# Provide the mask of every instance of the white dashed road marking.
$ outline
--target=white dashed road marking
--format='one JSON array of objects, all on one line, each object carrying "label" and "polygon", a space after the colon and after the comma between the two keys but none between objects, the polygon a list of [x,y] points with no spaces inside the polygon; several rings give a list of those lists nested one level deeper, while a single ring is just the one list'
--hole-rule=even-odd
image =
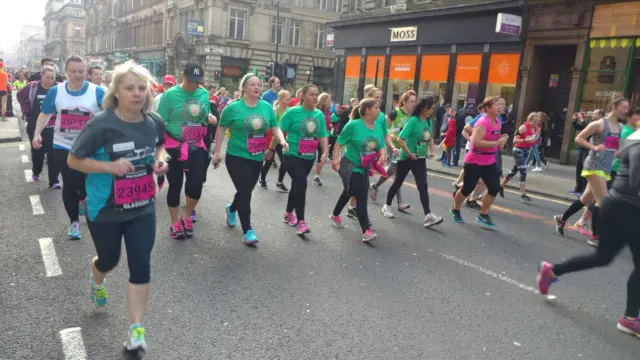
[{"label": "white dashed road marking", "polygon": [[451,255],[440,253],[438,254],[445,258],[478,271],[485,274],[510,284],[518,287],[524,290],[531,292],[535,294],[539,294],[538,290],[532,287],[519,282],[503,275],[499,274],[495,272],[481,267],[463,260]]},{"label": "white dashed road marking", "polygon": [[22,144],[17,145],[19,146],[19,149],[20,151],[24,151],[25,150],[25,146],[26,145]]},{"label": "white dashed road marking", "polygon": [[32,210],[34,215],[42,215],[45,213],[42,205],[41,202],[39,195],[31,195],[30,197],[30,201],[32,206]]},{"label": "white dashed road marking", "polygon": [[22,163],[27,163],[29,162],[29,158],[28,155],[21,155]]},{"label": "white dashed road marking", "polygon": [[34,182],[32,177],[33,175],[32,170],[30,169],[25,169],[24,171],[25,181],[29,183]]},{"label": "white dashed road marking", "polygon": [[62,271],[60,267],[55,249],[51,238],[43,238],[38,240],[39,242],[41,251],[44,265],[45,265],[46,275],[48,277],[53,277],[61,275]]},{"label": "white dashed road marking", "polygon": [[59,332],[61,338],[65,360],[86,360],[87,356],[86,351],[82,338],[81,328],[79,327],[65,329]]}]

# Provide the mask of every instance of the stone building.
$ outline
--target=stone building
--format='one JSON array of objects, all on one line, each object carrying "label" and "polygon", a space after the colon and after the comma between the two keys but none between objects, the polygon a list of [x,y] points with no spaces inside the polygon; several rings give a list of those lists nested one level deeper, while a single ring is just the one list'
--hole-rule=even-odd
[{"label": "stone building", "polygon": [[44,53],[47,56],[53,58],[58,67],[62,70],[65,59],[69,56],[74,54],[79,55],[85,55],[85,41],[86,19],[84,5],[84,0],[48,0],[46,4],[44,20],[45,28]]}]

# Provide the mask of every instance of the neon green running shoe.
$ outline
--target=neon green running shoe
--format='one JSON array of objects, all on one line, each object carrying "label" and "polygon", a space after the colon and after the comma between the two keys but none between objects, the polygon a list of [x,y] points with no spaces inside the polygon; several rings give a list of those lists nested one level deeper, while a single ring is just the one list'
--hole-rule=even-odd
[{"label": "neon green running shoe", "polygon": [[141,350],[145,352],[147,351],[147,345],[144,337],[145,333],[144,327],[140,324],[132,324],[129,329],[127,339],[123,344],[127,351],[136,351]]}]

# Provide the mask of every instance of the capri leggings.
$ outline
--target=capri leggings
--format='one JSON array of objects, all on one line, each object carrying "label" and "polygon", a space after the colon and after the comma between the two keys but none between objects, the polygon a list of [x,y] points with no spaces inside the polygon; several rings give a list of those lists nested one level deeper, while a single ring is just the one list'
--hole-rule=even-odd
[{"label": "capri leggings", "polygon": [[386,205],[391,205],[393,198],[397,194],[404,182],[409,172],[412,172],[416,183],[416,186],[419,192],[420,199],[425,215],[431,213],[428,191],[427,176],[426,159],[418,159],[414,160],[408,159],[398,161],[396,165],[396,171],[397,169],[396,177],[392,185],[387,194]]},{"label": "capri leggings", "polygon": [[526,161],[529,155],[529,149],[524,149],[516,147],[513,150],[514,165],[512,169],[509,174],[505,177],[510,180],[516,175],[519,170],[520,173],[520,183],[523,184],[526,182],[527,170]]},{"label": "capri leggings", "polygon": [[86,198],[85,181],[85,174],[76,170],[70,168],[67,163],[67,159],[69,154],[69,150],[55,149],[55,159],[58,163],[62,177],[63,182],[62,195],[64,207],[71,222],[79,221],[79,202]]},{"label": "capri leggings", "polygon": [[470,163],[464,163],[464,169],[463,186],[461,191],[465,198],[470,195],[478,183],[479,179],[482,179],[486,186],[490,196],[494,197],[498,194],[500,186],[500,180],[497,167],[496,167],[495,163],[487,165],[482,165]]},{"label": "capri leggings", "polygon": [[285,212],[291,212],[295,210],[297,219],[300,220],[305,220],[305,208],[307,184],[307,177],[314,165],[313,159],[304,159],[293,156],[284,156],[284,163],[289,174],[292,180]]},{"label": "capri leggings", "polygon": [[238,212],[243,232],[244,233],[251,229],[251,201],[252,193],[260,175],[262,162],[227,154],[225,160],[225,165],[236,190],[233,201],[229,209],[233,212]]},{"label": "capri leggings", "polygon": [[128,266],[130,274],[129,283],[141,285],[150,283],[150,263],[151,253],[154,245],[156,230],[156,218],[155,209],[151,212],[123,222],[87,222],[96,250],[98,259],[95,263],[96,269],[104,274],[110,271],[119,263],[123,236],[126,249]]},{"label": "capri leggings", "polygon": [[165,150],[172,157],[168,164],[169,168],[166,177],[169,184],[167,195],[167,203],[169,207],[178,207],[180,204],[180,199],[184,178],[186,176],[185,191],[186,196],[195,200],[199,200],[201,196],[206,169],[205,162],[208,155],[205,149],[197,149],[189,153],[188,169],[183,171],[184,163],[178,160],[180,154],[178,148]]}]

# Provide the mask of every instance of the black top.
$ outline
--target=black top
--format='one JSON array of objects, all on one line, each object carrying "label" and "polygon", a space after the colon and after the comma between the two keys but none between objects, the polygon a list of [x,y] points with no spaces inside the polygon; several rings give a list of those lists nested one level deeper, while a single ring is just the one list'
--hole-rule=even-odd
[{"label": "black top", "polygon": [[625,201],[635,206],[640,208],[640,132],[636,131],[624,140],[625,145],[621,151],[621,164],[620,169],[610,192],[611,196]]}]

